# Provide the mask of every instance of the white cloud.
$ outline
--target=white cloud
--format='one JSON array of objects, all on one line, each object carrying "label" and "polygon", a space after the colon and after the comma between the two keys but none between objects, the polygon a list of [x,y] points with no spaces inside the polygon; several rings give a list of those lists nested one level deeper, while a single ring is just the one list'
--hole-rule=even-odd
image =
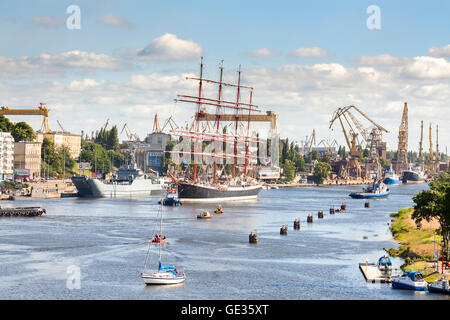
[{"label": "white cloud", "polygon": [[382,55],[372,56],[362,56],[357,62],[356,60],[356,64],[361,65],[371,66],[384,65],[392,65],[397,64],[401,62],[401,58],[396,57],[389,54],[380,54]]},{"label": "white cloud", "polygon": [[98,21],[103,24],[107,26],[119,28],[135,28],[135,24],[132,23],[123,17],[113,13],[108,13],[99,19]]},{"label": "white cloud", "polygon": [[438,58],[423,56],[419,56],[421,57],[416,57],[409,63],[399,68],[400,72],[407,76],[423,79],[450,79],[450,62],[443,58]]},{"label": "white cloud", "polygon": [[441,48],[439,47],[433,47],[428,50],[428,55],[432,56],[433,57],[450,57],[450,44],[446,46]]},{"label": "white cloud", "polygon": [[307,48],[303,47],[297,49],[290,53],[291,56],[296,57],[320,58],[323,58],[328,56],[328,54],[326,50],[322,48],[318,47],[313,47]]},{"label": "white cloud", "polygon": [[203,54],[203,50],[195,41],[179,39],[176,34],[165,33],[165,34],[152,40],[147,46],[136,53],[138,58],[152,60],[183,60],[195,58],[199,58]]},{"label": "white cloud", "polygon": [[32,22],[36,24],[37,25],[47,28],[55,29],[57,28],[65,25],[66,18],[57,16],[43,15],[37,15],[39,16],[35,16],[31,17]]},{"label": "white cloud", "polygon": [[273,51],[267,48],[260,48],[262,49],[258,49],[250,52],[246,55],[253,57],[271,57],[276,55],[277,54]]},{"label": "white cloud", "polygon": [[107,70],[117,70],[123,67],[121,63],[116,59],[104,54],[100,54],[84,51],[74,50],[55,55],[44,53],[37,57],[30,57],[26,56],[18,58],[10,58],[0,56],[0,77],[9,78],[51,77],[62,76],[69,69],[75,69],[94,70],[98,69]]}]

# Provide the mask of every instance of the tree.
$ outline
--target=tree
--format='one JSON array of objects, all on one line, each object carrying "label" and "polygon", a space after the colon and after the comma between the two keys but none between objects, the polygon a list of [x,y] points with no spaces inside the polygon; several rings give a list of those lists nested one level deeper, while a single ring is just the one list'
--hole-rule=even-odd
[{"label": "tree", "polygon": [[440,225],[440,232],[443,237],[445,246],[448,246],[450,227],[450,174],[445,172],[444,172],[434,181],[430,183],[430,189],[422,191],[414,196],[413,200],[415,204],[412,217],[419,227],[422,220],[430,221],[433,218],[437,219]]},{"label": "tree", "polygon": [[14,126],[14,124],[13,123],[9,121],[9,119],[2,115],[0,115],[0,130],[3,132],[11,132]]},{"label": "tree", "polygon": [[14,124],[11,131],[11,134],[16,142],[23,141],[31,141],[35,139],[36,135],[34,131],[31,126],[30,126],[25,122],[19,122],[15,124]]},{"label": "tree", "polygon": [[284,165],[283,164],[284,175],[288,181],[292,181],[294,179],[295,173],[295,166],[293,162],[291,160],[287,159],[286,158]]},{"label": "tree", "polygon": [[45,137],[42,144],[41,157],[41,164],[43,169],[51,176],[67,173],[71,174],[75,165],[75,161],[70,155],[70,153],[67,147],[56,147],[55,144]]},{"label": "tree", "polygon": [[328,176],[331,170],[331,168],[330,164],[322,162],[318,162],[315,166],[314,170],[313,177],[314,182],[318,185],[323,183]]}]

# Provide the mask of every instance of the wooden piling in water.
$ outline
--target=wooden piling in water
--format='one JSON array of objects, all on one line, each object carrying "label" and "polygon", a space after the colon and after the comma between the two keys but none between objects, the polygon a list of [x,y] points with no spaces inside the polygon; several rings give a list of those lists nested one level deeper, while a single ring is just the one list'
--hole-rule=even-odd
[{"label": "wooden piling in water", "polygon": [[298,218],[297,217],[294,221],[294,230],[300,230],[300,219]]},{"label": "wooden piling in water", "polygon": [[321,210],[319,211],[318,212],[318,219],[323,219],[324,218],[324,214],[322,210]]},{"label": "wooden piling in water", "polygon": [[307,222],[309,223],[313,223],[313,218],[312,214],[308,214],[307,218]]}]

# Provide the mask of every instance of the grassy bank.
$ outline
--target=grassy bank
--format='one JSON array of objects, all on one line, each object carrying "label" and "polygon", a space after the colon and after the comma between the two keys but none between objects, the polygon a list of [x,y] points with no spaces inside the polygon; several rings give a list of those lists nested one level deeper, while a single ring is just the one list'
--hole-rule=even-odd
[{"label": "grassy bank", "polygon": [[[424,220],[419,228],[411,217],[414,209],[410,208],[400,210],[396,213],[391,214],[392,219],[391,227],[391,231],[395,240],[401,245],[398,249],[391,248],[388,253],[394,257],[400,257],[405,259],[405,264],[401,267],[405,270],[414,270],[422,272],[429,283],[440,277],[440,274],[434,274],[435,270],[432,263],[426,261],[432,260],[434,255],[434,231],[439,228],[439,224],[435,221],[426,222]],[[436,235],[436,240],[441,242],[442,238]]]}]

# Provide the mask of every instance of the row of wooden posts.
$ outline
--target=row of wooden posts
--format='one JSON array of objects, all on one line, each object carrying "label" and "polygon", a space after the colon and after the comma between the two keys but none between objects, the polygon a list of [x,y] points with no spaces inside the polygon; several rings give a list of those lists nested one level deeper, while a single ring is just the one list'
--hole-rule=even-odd
[{"label": "row of wooden posts", "polygon": [[[344,202],[339,208],[335,209],[334,206],[330,207],[329,213],[331,214],[335,214],[337,212],[345,212],[346,210],[346,205]],[[258,241],[258,237],[256,232],[251,232],[249,235],[249,243],[257,243]],[[280,235],[287,235],[288,233],[288,225],[283,225],[280,229]],[[296,218],[293,225],[295,231],[296,230],[300,230],[300,219]],[[313,216],[312,214],[308,214],[307,219],[307,223],[313,223]],[[319,210],[321,211],[318,211],[318,219],[322,219],[324,218],[324,214],[323,210]]]}]

